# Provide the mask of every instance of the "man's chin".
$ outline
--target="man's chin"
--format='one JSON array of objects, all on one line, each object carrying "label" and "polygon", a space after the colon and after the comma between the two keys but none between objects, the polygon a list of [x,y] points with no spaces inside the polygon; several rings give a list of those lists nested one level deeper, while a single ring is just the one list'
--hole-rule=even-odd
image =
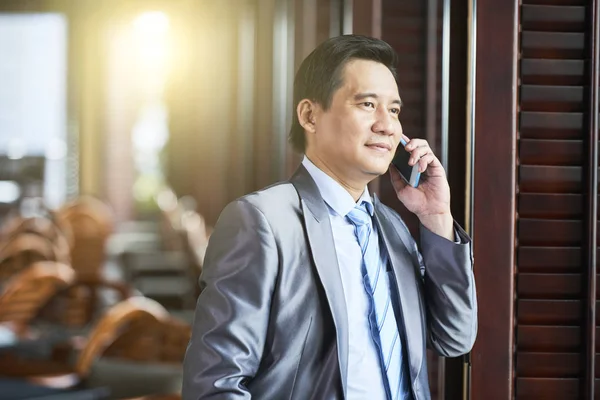
[{"label": "man's chin", "polygon": [[378,160],[378,162],[371,164],[368,169],[372,174],[381,175],[385,174],[388,170],[391,163],[391,160],[386,159]]},{"label": "man's chin", "polygon": [[368,176],[372,179],[374,179],[386,173],[388,169],[389,168],[375,167],[370,167],[372,168],[367,168],[363,169],[363,173]]}]

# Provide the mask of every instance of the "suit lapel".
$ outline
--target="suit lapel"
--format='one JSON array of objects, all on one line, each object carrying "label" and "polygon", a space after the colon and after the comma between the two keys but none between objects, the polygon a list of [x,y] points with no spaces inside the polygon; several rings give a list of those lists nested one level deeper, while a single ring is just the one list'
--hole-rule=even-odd
[{"label": "suit lapel", "polygon": [[411,369],[411,375],[414,380],[421,369],[424,348],[423,333],[425,329],[422,318],[425,314],[425,310],[421,308],[418,290],[419,282],[415,271],[419,271],[418,261],[409,252],[412,242],[409,231],[403,228],[397,229],[390,221],[389,217],[376,196],[374,201],[375,219],[387,250],[396,280],[405,331]]},{"label": "suit lapel", "polygon": [[301,165],[290,180],[298,192],[301,199],[301,206],[309,244],[313,260],[319,277],[324,289],[333,318],[336,329],[336,335],[341,377],[344,393],[346,393],[347,383],[348,333],[348,325],[347,312],[341,278],[327,206],[322,199],[318,188],[305,168]]}]

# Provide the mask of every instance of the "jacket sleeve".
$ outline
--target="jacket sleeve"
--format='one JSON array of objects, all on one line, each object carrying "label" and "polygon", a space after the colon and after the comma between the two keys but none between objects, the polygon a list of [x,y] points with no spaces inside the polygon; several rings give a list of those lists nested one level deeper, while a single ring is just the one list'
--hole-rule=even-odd
[{"label": "jacket sleeve", "polygon": [[196,308],[191,339],[185,355],[182,394],[182,400],[217,399],[248,399],[252,397],[245,386],[255,375],[259,367],[267,333],[270,304],[278,271],[278,252],[271,228],[262,212],[246,201],[238,200],[224,208],[210,239],[200,280],[201,291]]},{"label": "jacket sleeve", "polygon": [[473,269],[473,262],[470,238],[459,225],[455,223],[455,231],[460,243],[455,243],[433,233],[423,226],[420,226],[421,252],[418,256],[423,274],[425,301],[427,313],[428,345],[444,357],[455,357],[468,353],[472,348],[477,334],[477,302]]}]

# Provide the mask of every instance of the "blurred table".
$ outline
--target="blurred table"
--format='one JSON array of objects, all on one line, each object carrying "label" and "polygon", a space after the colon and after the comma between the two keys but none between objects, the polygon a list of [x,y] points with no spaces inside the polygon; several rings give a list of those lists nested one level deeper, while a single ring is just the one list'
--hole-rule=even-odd
[{"label": "blurred table", "polygon": [[70,389],[68,390],[51,388],[33,384],[25,380],[0,377],[0,400],[22,400],[26,399],[33,400],[100,400],[108,398],[110,394],[108,388],[80,389]]}]

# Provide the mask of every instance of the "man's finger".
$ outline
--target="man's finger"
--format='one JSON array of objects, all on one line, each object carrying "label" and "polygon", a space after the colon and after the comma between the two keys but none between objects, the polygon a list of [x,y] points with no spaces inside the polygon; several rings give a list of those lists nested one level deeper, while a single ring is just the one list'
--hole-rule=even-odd
[{"label": "man's finger", "polygon": [[435,156],[431,153],[428,153],[419,159],[418,163],[419,165],[419,172],[423,173],[424,172],[425,172],[429,164],[430,164],[435,160]]},{"label": "man's finger", "polygon": [[427,146],[428,147],[422,146],[424,147],[419,147],[412,151],[411,152],[411,156],[409,160],[409,165],[413,165],[417,163],[421,158],[427,154],[432,154],[432,153],[431,149]]},{"label": "man's finger", "polygon": [[429,147],[429,145],[427,141],[423,139],[414,138],[412,139],[411,139],[407,146],[406,145],[407,150],[413,150],[420,147]]}]

